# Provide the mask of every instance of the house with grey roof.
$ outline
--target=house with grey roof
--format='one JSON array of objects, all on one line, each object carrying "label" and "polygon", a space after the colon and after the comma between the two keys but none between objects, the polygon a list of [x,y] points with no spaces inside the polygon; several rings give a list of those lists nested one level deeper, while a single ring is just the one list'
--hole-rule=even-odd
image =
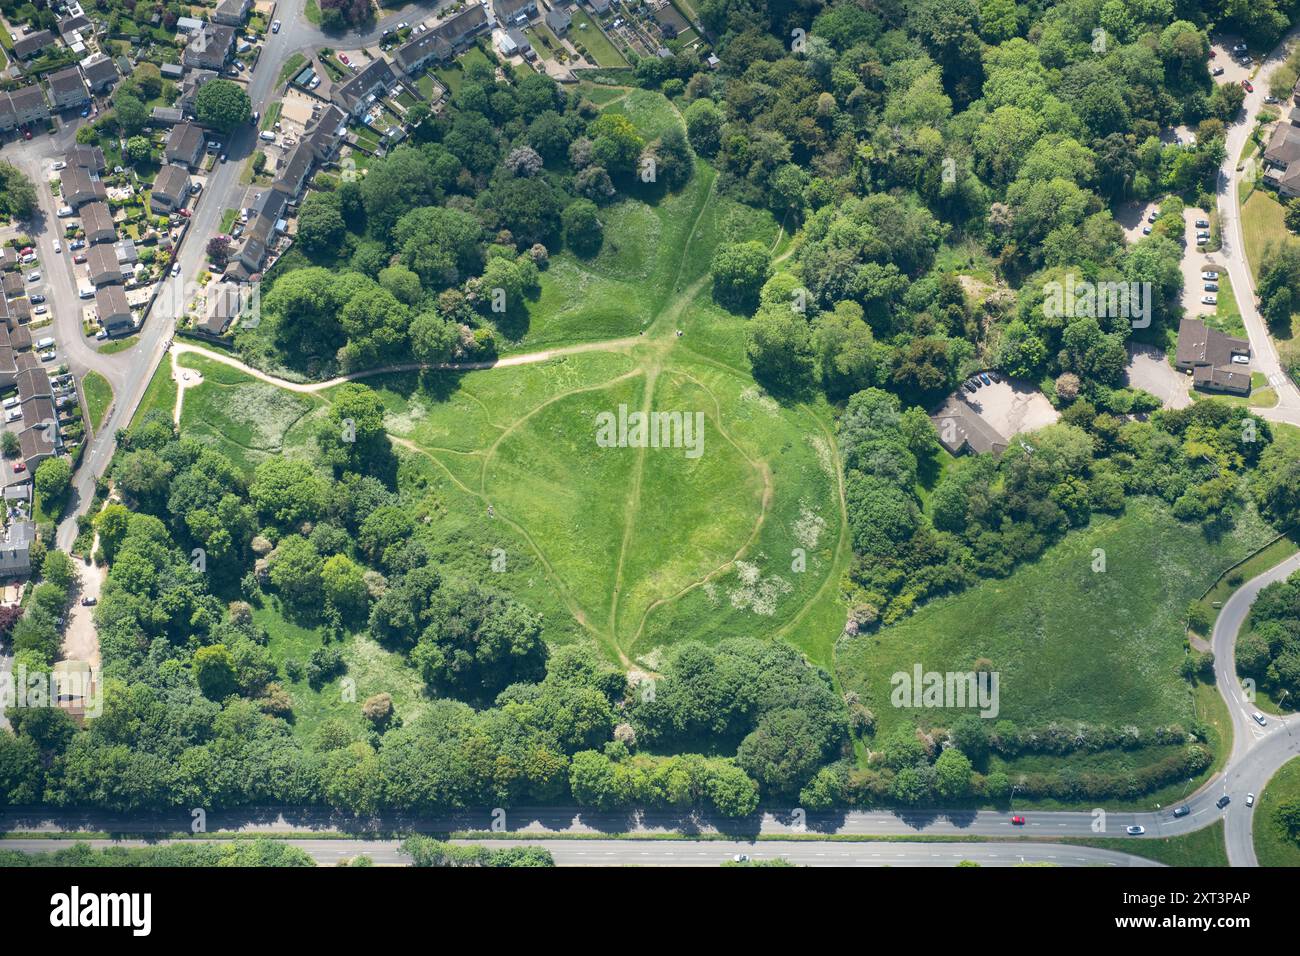
[{"label": "house with grey roof", "polygon": [[0,539],[0,578],[12,578],[25,577],[31,573],[30,549],[37,535],[35,523],[22,517],[10,522]]},{"label": "house with grey roof", "polygon": [[171,131],[166,142],[164,153],[164,161],[190,167],[197,167],[203,155],[205,140],[204,132],[195,124],[187,121],[177,124]]},{"label": "house with grey roof", "polygon": [[150,192],[150,210],[158,214],[168,214],[178,209],[184,205],[189,194],[190,179],[189,174],[185,167],[173,163],[162,167],[156,177]]},{"label": "house with grey roof", "polygon": [[106,200],[107,194],[106,189],[98,174],[80,166],[70,165],[60,171],[61,194],[64,202],[75,209],[88,202]]},{"label": "house with grey roof", "polygon": [[358,116],[374,103],[376,99],[383,96],[397,84],[397,78],[386,60],[379,58],[372,61],[363,69],[346,82],[333,88],[332,99],[346,112],[352,116]]},{"label": "house with grey roof", "polygon": [[50,115],[49,106],[42,88],[38,83],[9,92],[0,92],[0,129],[6,130],[48,119]]},{"label": "house with grey roof", "polygon": [[1185,318],[1180,322],[1175,361],[1175,367],[1180,371],[1193,373],[1193,386],[1202,390],[1247,395],[1252,391],[1249,366],[1250,350],[1249,342],[1245,339],[1229,336],[1208,326],[1201,319]]},{"label": "house with grey roof", "polygon": [[123,275],[115,253],[111,245],[101,244],[90,248],[87,258],[87,273],[91,283],[96,287],[123,282]]},{"label": "house with grey roof", "polygon": [[558,7],[554,7],[545,14],[545,23],[557,37],[563,37],[571,27],[571,15]]},{"label": "house with grey roof", "polygon": [[408,76],[414,76],[431,63],[444,63],[470,45],[476,36],[489,29],[491,22],[483,3],[474,3],[423,33],[417,34],[396,50],[392,58],[396,67]]},{"label": "house with grey roof", "polygon": [[237,28],[242,25],[252,7],[252,0],[221,0],[212,14],[212,19],[215,23]]},{"label": "house with grey roof", "polygon": [[94,173],[102,173],[106,167],[106,162],[102,147],[77,144],[68,149],[65,155],[65,160],[68,166],[82,168]]},{"label": "house with grey roof", "polygon": [[47,78],[51,102],[55,110],[59,110],[80,107],[89,102],[90,95],[81,74],[79,67],[75,65],[51,74]]},{"label": "house with grey roof", "polygon": [[130,331],[134,328],[134,319],[127,298],[124,287],[120,285],[108,285],[97,289],[95,298],[97,315],[103,327],[110,335]]},{"label": "house with grey roof", "polygon": [[537,15],[537,0],[493,0],[493,8],[498,20],[505,26],[521,26],[526,24]]},{"label": "house with grey roof", "polygon": [[85,235],[86,243],[91,244],[103,242],[110,243],[116,239],[116,227],[110,210],[106,203],[97,201],[85,204],[80,210],[81,225]]},{"label": "house with grey roof", "polygon": [[107,92],[121,79],[117,68],[111,58],[101,53],[96,53],[82,60],[80,65],[86,82],[92,94],[102,94]]},{"label": "house with grey roof", "polygon": [[1008,440],[980,416],[977,411],[956,395],[951,395],[938,411],[930,416],[940,443],[950,454],[957,455],[964,453],[977,454],[988,453],[998,457],[1008,448]]},{"label": "house with grey roof", "polygon": [[182,52],[182,64],[189,69],[204,69],[220,71],[224,68],[229,58],[233,46],[235,30],[231,27],[212,23],[205,23],[201,29],[192,34],[192,38]]},{"label": "house with grey roof", "polygon": [[42,29],[14,40],[12,49],[15,57],[20,60],[28,60],[33,58],[55,42],[55,36],[48,30]]}]

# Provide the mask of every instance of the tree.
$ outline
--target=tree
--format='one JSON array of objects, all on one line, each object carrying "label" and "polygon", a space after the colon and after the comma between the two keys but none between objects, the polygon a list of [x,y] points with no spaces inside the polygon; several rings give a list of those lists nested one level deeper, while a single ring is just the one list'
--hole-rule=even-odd
[{"label": "tree", "polygon": [[629,175],[635,172],[637,162],[645,146],[645,142],[626,115],[618,113],[603,113],[588,126],[587,134],[590,138],[593,161],[616,176]]},{"label": "tree", "polygon": [[602,226],[596,204],[588,199],[579,199],[569,204],[564,210],[561,216],[566,244],[581,255],[590,256],[599,250],[603,239]]},{"label": "tree", "polygon": [[815,368],[812,342],[808,324],[802,316],[787,308],[778,308],[760,310],[750,323],[746,351],[756,380],[770,390],[778,393],[797,392],[811,383]]},{"label": "tree", "polygon": [[0,452],[7,458],[14,458],[20,453],[21,447],[19,438],[15,432],[6,430],[0,436]]},{"label": "tree", "polygon": [[767,248],[760,242],[750,241],[739,243],[721,243],[715,252],[711,265],[714,297],[721,304],[736,311],[751,313],[757,305],[760,291],[771,274],[771,257]]},{"label": "tree", "polygon": [[251,116],[251,102],[243,87],[229,80],[214,79],[201,86],[195,100],[195,114],[201,123],[228,133],[237,126],[248,122]]},{"label": "tree", "polygon": [[114,114],[120,132],[127,137],[133,136],[140,132],[148,123],[149,115],[142,101],[137,97],[128,92],[124,85],[114,95],[112,101],[114,109]]},{"label": "tree", "polygon": [[394,238],[404,263],[419,276],[427,288],[439,289],[457,284],[478,269],[481,259],[480,243],[482,227],[478,220],[468,213],[453,209],[437,207],[423,207],[409,212],[398,220],[394,229]]},{"label": "tree", "polygon": [[235,666],[229,650],[225,645],[216,644],[200,648],[194,653],[193,662],[195,678],[201,692],[210,699],[220,701],[236,692]]},{"label": "tree", "polygon": [[341,210],[341,202],[337,193],[312,191],[300,206],[297,237],[307,250],[314,252],[336,251],[345,235],[346,229]]},{"label": "tree", "polygon": [[277,457],[268,459],[257,466],[249,491],[250,498],[260,514],[284,527],[293,526],[304,520],[313,520],[321,509],[325,495],[325,485],[315,474],[308,462]]},{"label": "tree", "polygon": [[412,352],[419,361],[431,365],[437,365],[451,361],[459,342],[459,328],[455,323],[447,321],[435,311],[431,310],[419,314],[411,321],[410,336]]},{"label": "tree", "polygon": [[72,473],[71,463],[64,457],[51,457],[42,461],[36,469],[34,483],[36,490],[46,502],[51,502],[60,497],[67,489]]},{"label": "tree", "polygon": [[209,239],[206,246],[206,253],[215,262],[225,262],[229,257],[231,246],[231,240],[229,236],[223,235],[216,235]]},{"label": "tree", "polygon": [[270,556],[269,573],[271,582],[277,589],[287,604],[300,611],[318,611],[323,590],[323,569],[324,563],[315,547],[309,540],[298,535],[290,535],[282,540]]},{"label": "tree", "polygon": [[712,156],[716,153],[720,143],[722,127],[725,119],[723,113],[712,99],[700,98],[691,103],[684,113],[684,117],[691,146],[699,153],[705,156]]},{"label": "tree", "polygon": [[336,554],[326,560],[321,570],[321,577],[325,599],[328,605],[338,610],[345,620],[356,620],[364,618],[367,610],[368,592],[364,578],[364,569],[344,555]]},{"label": "tree", "polygon": [[152,155],[152,142],[145,136],[133,136],[127,141],[126,150],[127,158],[134,164],[139,164],[148,161]]}]

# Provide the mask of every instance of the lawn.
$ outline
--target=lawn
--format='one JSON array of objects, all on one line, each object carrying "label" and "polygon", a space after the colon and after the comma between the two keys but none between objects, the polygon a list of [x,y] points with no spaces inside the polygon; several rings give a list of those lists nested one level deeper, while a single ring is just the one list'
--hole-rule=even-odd
[{"label": "lawn", "polygon": [[86,405],[86,414],[93,429],[98,430],[113,399],[113,391],[107,379],[99,373],[94,371],[88,371],[81,382]]},{"label": "lawn", "polygon": [[[450,93],[454,95],[459,90],[464,78],[464,67],[473,62],[478,62],[491,65],[491,61],[480,47],[476,45],[471,47],[450,66],[434,71],[437,78]],[[426,93],[424,86],[419,84],[420,91],[428,96],[432,97],[432,88]]]},{"label": "lawn", "polygon": [[1225,574],[1199,601],[1205,610],[1212,627],[1223,604],[1240,585],[1266,571],[1300,550],[1300,546],[1290,537],[1282,537],[1231,569],[1230,573]]},{"label": "lawn", "polygon": [[171,418],[176,400],[177,386],[171,375],[170,362],[164,361],[158,367],[131,421],[131,425],[135,425],[151,412],[159,411]]},{"label": "lawn", "polygon": [[1229,275],[1225,270],[1220,273],[1218,281],[1217,303],[1214,315],[1206,317],[1207,324],[1228,335],[1246,338],[1246,332]]},{"label": "lawn", "polygon": [[1290,836],[1278,819],[1278,811],[1284,804],[1300,800],[1300,758],[1294,758],[1278,770],[1257,797],[1252,830],[1256,855],[1260,866],[1279,867],[1300,867],[1300,842]]},{"label": "lawn", "polygon": [[1280,242],[1290,235],[1284,224],[1284,210],[1271,191],[1255,190],[1244,204],[1242,212],[1242,228],[1244,241],[1253,276],[1257,281],[1265,247],[1270,243]]},{"label": "lawn", "polygon": [[594,60],[597,66],[615,68],[626,67],[629,63],[603,32],[598,24],[584,11],[575,8],[572,12],[571,28],[569,38],[573,43],[582,45],[588,52],[589,58]]},{"label": "lawn", "polygon": [[102,354],[114,354],[125,351],[136,346],[139,341],[139,334],[135,334],[121,338],[111,339],[105,340],[98,350]]},{"label": "lawn", "polygon": [[271,103],[266,109],[261,119],[259,130],[270,130],[279,119],[281,114],[283,102],[278,100]]},{"label": "lawn", "polygon": [[291,55],[282,68],[277,83],[282,84],[287,82],[299,72],[307,62],[306,57],[300,53],[295,53]]},{"label": "lawn", "polygon": [[[1216,539],[1194,525],[1176,521],[1163,503],[1150,499],[1132,499],[1122,517],[1095,517],[1089,527],[1073,532],[1033,563],[1022,567],[1004,580],[987,580],[961,594],[929,603],[907,620],[878,632],[842,639],[836,650],[837,671],[845,689],[856,691],[877,717],[877,740],[903,725],[947,726],[961,711],[891,706],[891,675],[921,665],[925,671],[970,671],[977,658],[989,658],[1000,676],[1000,718],[1033,727],[1061,720],[1144,727],[1191,722],[1200,704],[1178,672],[1184,655],[1185,608],[1225,569],[1270,539],[1269,531],[1254,515],[1245,515],[1237,528]],[[1053,758],[1035,758],[1017,769],[1045,769]],[[1093,571],[1098,549],[1105,553],[1105,571]],[[1088,761],[1075,757],[1071,767]]]},{"label": "lawn", "polygon": [[182,353],[177,360],[182,367],[198,370],[203,377],[202,384],[185,389],[181,423],[185,434],[213,444],[239,466],[250,472],[267,457],[286,455],[310,456],[310,431],[305,420],[323,403],[316,397],[288,391],[250,377],[231,367],[191,353]]}]

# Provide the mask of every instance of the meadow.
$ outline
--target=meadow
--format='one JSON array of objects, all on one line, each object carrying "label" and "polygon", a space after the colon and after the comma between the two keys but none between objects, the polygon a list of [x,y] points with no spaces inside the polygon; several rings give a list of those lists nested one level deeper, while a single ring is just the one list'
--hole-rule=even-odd
[{"label": "meadow", "polygon": [[1255,849],[1259,865],[1274,867],[1300,867],[1300,843],[1290,837],[1278,822],[1278,811],[1282,804],[1300,799],[1300,757],[1291,760],[1280,768],[1257,797],[1254,825],[1252,829]]}]

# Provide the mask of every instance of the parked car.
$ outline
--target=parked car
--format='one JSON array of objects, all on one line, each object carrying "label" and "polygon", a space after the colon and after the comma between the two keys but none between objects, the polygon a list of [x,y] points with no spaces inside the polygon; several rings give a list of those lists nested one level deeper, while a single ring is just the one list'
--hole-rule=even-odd
[{"label": "parked car", "polygon": [[80,253],[74,255],[74,262],[78,264],[84,264],[87,260],[87,255]]},{"label": "parked car", "polygon": [[22,412],[21,408],[14,408],[8,410],[5,415],[5,420],[7,423],[11,423],[21,418],[22,416]]},{"label": "parked car", "polygon": [[84,606],[95,606],[97,603],[97,598],[92,596],[86,596],[82,598],[81,603]]},{"label": "parked car", "polygon": [[266,130],[259,133],[259,138],[264,141],[274,143],[276,139],[276,135],[274,131]]},{"label": "parked car", "polygon": [[71,206],[63,205],[56,211],[59,218],[66,218],[75,215],[75,211]]},{"label": "parked car", "polygon": [[218,141],[212,140],[206,143],[206,148],[209,153],[216,153],[220,148],[221,145]]},{"label": "parked car", "polygon": [[1250,362],[1249,356],[1238,354],[1232,356],[1232,362],[1235,364],[1248,365]]},{"label": "parked car", "polygon": [[219,158],[219,162],[223,164],[227,162],[227,154],[222,153]]},{"label": "parked car", "polygon": [[1144,236],[1148,236],[1152,234],[1152,227],[1149,225],[1144,225],[1141,231]]},{"label": "parked car", "polygon": [[34,294],[30,296],[30,302],[33,304],[43,303],[46,301],[46,297],[42,294]]},{"label": "parked car", "polygon": [[1248,807],[1252,807],[1255,801],[1255,797],[1254,793],[1248,793],[1245,799],[1245,803]]},{"label": "parked car", "polygon": [[53,251],[57,254],[61,253],[62,249],[60,241],[58,239],[54,239],[52,244],[53,246]]},{"label": "parked car", "polygon": [[738,863],[742,863],[749,862],[750,858],[747,854],[738,853],[733,856],[733,862]]},{"label": "parked car", "polygon": [[972,394],[976,392],[977,388],[972,382],[968,381],[963,384],[965,390]]},{"label": "parked car", "polygon": [[1225,794],[1216,801],[1216,808],[1222,809],[1230,803],[1230,799],[1229,795]]},{"label": "parked car", "polygon": [[108,334],[105,329],[101,328],[96,333],[96,339],[101,341],[107,338]]},{"label": "parked car", "polygon": [[1219,76],[1223,75],[1225,71],[1224,67],[1215,65],[1210,71],[1212,76]]},{"label": "parked car", "polygon": [[1219,274],[1216,270],[1203,270],[1202,275],[1203,280],[1208,281],[1217,281]]},{"label": "parked car", "polygon": [[1276,104],[1279,102],[1277,98],[1270,95],[1265,98],[1265,103],[1271,105]]},{"label": "parked car", "polygon": [[1125,828],[1128,835],[1143,835],[1145,832],[1145,828],[1139,825],[1131,825]]},{"label": "parked car", "polygon": [[29,282],[33,282],[40,281],[42,275],[40,271],[33,271],[28,275],[27,279]]},{"label": "parked car", "polygon": [[76,250],[84,248],[86,244],[84,240],[80,239],[74,239],[69,245],[69,249]]},{"label": "parked car", "polygon": [[66,162],[61,160],[55,162],[52,166],[52,170],[56,171],[60,171],[66,168]]},{"label": "parked car", "polygon": [[343,53],[339,53],[339,60],[345,65],[349,65],[350,61],[347,55]]},{"label": "parked car", "polygon": [[192,194],[197,194],[201,192],[202,188],[202,183],[197,181],[191,183],[190,190]]},{"label": "parked car", "polygon": [[46,350],[48,351],[41,352],[39,356],[42,362],[48,362],[53,361],[56,357],[56,352],[53,350]]},{"label": "parked car", "polygon": [[1196,228],[1201,229],[1207,230],[1210,228],[1210,224],[1208,220],[1204,219],[1197,219],[1194,224]]},{"label": "parked car", "polygon": [[43,305],[37,306],[34,310],[34,315],[43,315],[47,313],[47,307]]},{"label": "parked car", "polygon": [[16,461],[13,466],[13,471],[16,473],[21,473],[26,471],[26,466],[25,462],[21,461]]},{"label": "parked car", "polygon": [[1253,85],[1249,79],[1242,79],[1241,84],[1247,93],[1250,93],[1254,91]]},{"label": "parked car", "polygon": [[1190,814],[1190,807],[1184,805],[1177,808],[1173,811],[1173,815],[1176,819]]},{"label": "parked car", "polygon": [[991,384],[991,379],[987,373],[982,373],[978,376],[983,384],[987,385]]},{"label": "parked car", "polygon": [[1205,282],[1203,287],[1205,292],[1215,292],[1219,291],[1218,283],[1214,282]]},{"label": "parked car", "polygon": [[1267,722],[1265,717],[1259,712],[1257,711],[1252,714],[1252,717],[1259,726],[1265,726]]},{"label": "parked car", "polygon": [[1217,294],[1209,293],[1202,296],[1201,303],[1205,305],[1217,305]]},{"label": "parked car", "polygon": [[281,28],[281,19],[276,19],[272,21],[271,30],[273,34],[278,34]]},{"label": "parked car", "polygon": [[171,269],[171,276],[179,276],[181,272],[181,267],[179,262],[173,262]]}]

